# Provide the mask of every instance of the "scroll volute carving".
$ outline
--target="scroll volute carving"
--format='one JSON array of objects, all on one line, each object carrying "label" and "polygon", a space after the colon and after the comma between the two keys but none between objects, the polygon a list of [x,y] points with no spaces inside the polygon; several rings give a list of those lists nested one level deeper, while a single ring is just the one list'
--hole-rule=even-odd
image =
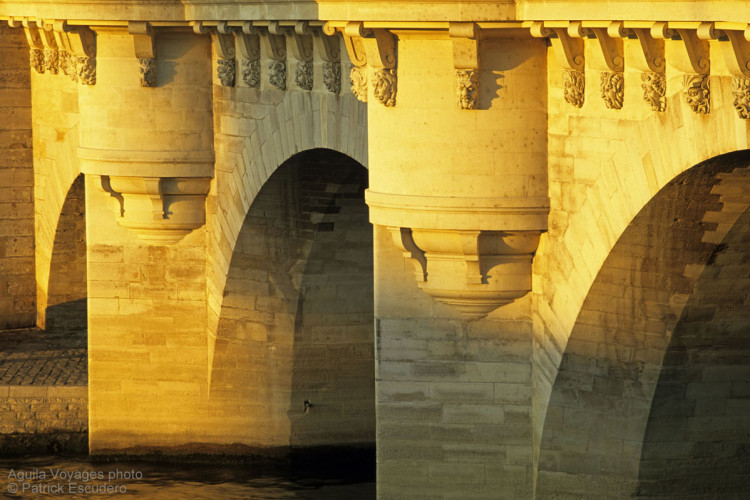
[{"label": "scroll volute carving", "polygon": [[500,306],[508,304],[525,295],[531,290],[531,267],[533,255],[538,246],[541,231],[491,231],[469,230],[444,230],[389,227],[394,241],[406,257],[414,263],[415,277],[419,288],[437,300],[456,309],[468,320],[479,319]]}]

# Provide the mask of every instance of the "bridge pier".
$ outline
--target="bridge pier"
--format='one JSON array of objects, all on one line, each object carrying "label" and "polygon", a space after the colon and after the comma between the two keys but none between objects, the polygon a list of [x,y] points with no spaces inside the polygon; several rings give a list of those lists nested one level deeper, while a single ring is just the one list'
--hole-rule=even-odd
[{"label": "bridge pier", "polygon": [[213,170],[213,144],[210,65],[208,40],[190,34],[161,36],[158,43],[158,87],[141,87],[138,76],[138,61],[134,56],[133,37],[126,33],[103,30],[96,33],[96,85],[79,85],[81,119],[79,157],[82,171],[86,174],[90,409],[89,432],[91,453],[140,452],[198,441],[210,424],[200,410],[207,394],[206,269],[205,197]]},{"label": "bridge pier", "polygon": [[[372,93],[368,94],[370,185],[367,197],[375,233],[376,390],[378,443],[378,493],[383,499],[458,494],[464,497],[529,498],[532,490],[532,330],[531,261],[541,233],[545,230],[548,207],[546,177],[546,52],[544,44],[507,38],[455,39],[447,31],[430,34],[401,32],[398,43],[396,108],[383,106]],[[473,69],[465,70],[456,52],[462,42],[476,51]],[[474,103],[468,107],[460,79],[467,71],[473,74]]]}]

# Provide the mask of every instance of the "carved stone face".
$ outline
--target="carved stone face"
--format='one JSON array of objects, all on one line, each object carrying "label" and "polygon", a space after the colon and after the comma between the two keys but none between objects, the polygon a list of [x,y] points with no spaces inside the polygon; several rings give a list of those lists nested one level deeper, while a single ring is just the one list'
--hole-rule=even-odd
[{"label": "carved stone face", "polygon": [[685,95],[686,101],[693,111],[697,113],[706,114],[709,112],[710,104],[710,98],[709,79],[707,75],[685,75]]},{"label": "carved stone face", "polygon": [[391,106],[395,105],[395,73],[393,70],[383,69],[375,72],[373,79],[373,92],[376,99],[380,102],[387,106]]},{"label": "carved stone face", "polygon": [[750,78],[738,77],[734,77],[732,81],[732,87],[733,103],[739,117],[743,119],[750,119]]},{"label": "carved stone face", "polygon": [[457,73],[457,86],[459,105],[461,109],[476,109],[478,106],[478,75],[476,71],[470,70],[459,70]]},{"label": "carved stone face", "polygon": [[642,74],[642,88],[644,92],[643,96],[645,101],[649,104],[654,111],[665,111],[666,107],[666,79],[664,74],[662,73],[647,72]]},{"label": "carved stone face", "polygon": [[601,93],[607,107],[611,109],[621,109],[623,104],[623,74],[619,72],[606,72],[602,74],[601,85]]},{"label": "carved stone face", "polygon": [[350,75],[350,79],[352,86],[352,91],[358,100],[362,102],[367,102],[367,81],[366,76],[363,69],[357,67],[353,67]]}]

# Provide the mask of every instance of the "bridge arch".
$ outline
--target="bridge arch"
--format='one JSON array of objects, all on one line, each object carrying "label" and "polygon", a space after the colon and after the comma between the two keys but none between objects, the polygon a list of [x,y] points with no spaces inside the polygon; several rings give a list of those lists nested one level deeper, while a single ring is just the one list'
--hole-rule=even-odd
[{"label": "bridge arch", "polygon": [[294,155],[276,169],[254,198],[235,243],[223,294],[210,375],[210,402],[243,444],[267,448],[288,447],[299,448],[334,445],[366,447],[374,443],[374,392],[372,232],[363,195],[367,184],[367,169],[350,157],[331,150],[317,148]]},{"label": "bridge arch", "polygon": [[[592,283],[566,345],[551,394],[540,443],[537,489],[538,495],[556,494],[616,496],[651,495],[663,488],[668,476],[694,479],[689,484],[710,493],[721,482],[737,487],[737,475],[747,474],[745,452],[750,424],[741,409],[747,407],[748,321],[748,286],[747,243],[750,215],[750,150],[720,156],[699,164],[671,180],[649,201],[622,233]],[[721,439],[734,447],[721,453],[714,453]],[[712,471],[696,476],[698,462]]]}]

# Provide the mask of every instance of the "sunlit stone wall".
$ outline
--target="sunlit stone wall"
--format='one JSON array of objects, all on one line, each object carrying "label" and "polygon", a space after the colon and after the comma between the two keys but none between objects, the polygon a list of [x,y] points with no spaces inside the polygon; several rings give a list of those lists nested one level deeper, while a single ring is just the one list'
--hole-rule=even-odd
[{"label": "sunlit stone wall", "polygon": [[31,116],[31,96],[28,57],[28,47],[22,32],[11,29],[0,23],[0,111],[3,117],[0,127],[0,329],[30,326],[35,322],[36,289],[34,283],[34,215]]}]

